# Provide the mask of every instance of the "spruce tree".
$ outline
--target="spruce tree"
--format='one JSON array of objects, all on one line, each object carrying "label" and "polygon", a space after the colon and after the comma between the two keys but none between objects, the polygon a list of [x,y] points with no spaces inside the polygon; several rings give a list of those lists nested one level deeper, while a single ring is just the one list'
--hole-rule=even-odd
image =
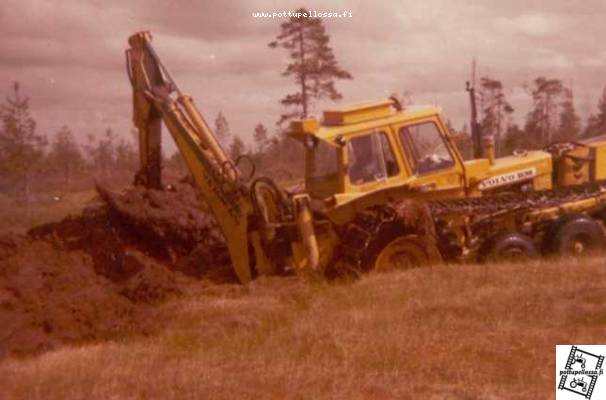
[{"label": "spruce tree", "polygon": [[257,153],[263,153],[266,148],[268,144],[268,134],[267,130],[263,124],[260,123],[255,126],[254,130],[254,134],[253,136],[255,141],[257,145]]},{"label": "spruce tree", "polygon": [[84,161],[79,147],[74,138],[74,136],[71,130],[68,126],[64,125],[57,133],[51,147],[50,152],[48,157],[52,164],[61,174],[65,184],[69,184],[74,171],[83,165]]},{"label": "spruce tree", "polygon": [[0,131],[0,167],[8,177],[14,179],[27,200],[29,200],[31,181],[31,176],[35,166],[41,161],[46,143],[46,137],[36,133],[36,123],[30,112],[29,98],[21,94],[19,82],[15,82],[13,86],[13,94],[6,99],[6,104],[0,107],[0,117],[2,124]]},{"label": "spruce tree", "polygon": [[220,111],[215,119],[215,134],[222,146],[226,147],[230,142],[231,133],[230,131],[229,124],[224,114]]}]

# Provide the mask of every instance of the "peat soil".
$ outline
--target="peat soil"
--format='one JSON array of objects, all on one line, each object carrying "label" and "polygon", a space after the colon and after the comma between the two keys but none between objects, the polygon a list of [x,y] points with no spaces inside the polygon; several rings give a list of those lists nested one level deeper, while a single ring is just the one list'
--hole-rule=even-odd
[{"label": "peat soil", "polygon": [[158,191],[134,186],[116,194],[97,186],[99,197],[97,202],[86,207],[81,213],[58,222],[36,227],[24,235],[8,235],[0,237],[0,358],[12,355],[26,355],[51,350],[62,345],[105,340],[117,340],[134,335],[151,335],[163,328],[163,320],[156,318],[158,306],[169,299],[181,296],[191,287],[236,282],[222,236],[212,217],[204,211],[203,203],[191,185],[182,182],[170,186],[170,190]]}]

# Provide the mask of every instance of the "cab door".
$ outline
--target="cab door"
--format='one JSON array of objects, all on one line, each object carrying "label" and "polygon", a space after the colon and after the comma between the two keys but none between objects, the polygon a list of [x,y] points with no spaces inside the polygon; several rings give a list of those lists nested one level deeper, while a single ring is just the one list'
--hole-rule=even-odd
[{"label": "cab door", "polygon": [[397,160],[394,149],[397,144],[392,144],[390,137],[390,132],[386,127],[363,131],[350,136],[346,145],[347,181],[346,192],[368,192],[373,191],[390,186],[395,186],[402,178],[402,172]]},{"label": "cab door", "polygon": [[417,189],[421,192],[430,192],[436,190],[447,191],[449,196],[465,196],[464,173],[462,163],[458,154],[450,148],[450,144],[447,140],[442,126],[438,120],[432,118],[404,124],[395,127],[396,135],[404,155],[405,161],[409,168],[413,178],[410,184],[411,188]]}]

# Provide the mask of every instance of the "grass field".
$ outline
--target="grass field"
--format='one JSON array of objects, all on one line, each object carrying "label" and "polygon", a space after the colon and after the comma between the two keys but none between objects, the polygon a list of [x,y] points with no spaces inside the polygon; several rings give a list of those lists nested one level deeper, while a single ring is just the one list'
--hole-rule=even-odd
[{"label": "grass field", "polygon": [[368,276],[354,283],[304,285],[295,278],[259,279],[247,287],[233,286],[191,287],[187,295],[159,306],[158,318],[168,322],[168,328],[159,335],[66,348],[25,359],[6,359],[0,363],[0,391],[4,398],[64,399],[180,398],[213,399],[316,399],[321,398],[360,399],[364,398],[429,399],[555,399],[555,344],[606,342],[606,266],[602,258],[587,260],[543,261],[524,265],[446,266]]}]

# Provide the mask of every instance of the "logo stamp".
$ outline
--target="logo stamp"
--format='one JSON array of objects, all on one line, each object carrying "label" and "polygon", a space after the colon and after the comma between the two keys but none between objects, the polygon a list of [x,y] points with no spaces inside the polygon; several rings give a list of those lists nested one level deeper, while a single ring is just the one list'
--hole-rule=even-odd
[{"label": "logo stamp", "polygon": [[481,191],[491,189],[510,184],[517,182],[520,182],[534,178],[537,174],[537,171],[535,167],[517,171],[509,173],[495,176],[485,179],[480,182],[478,186]]},{"label": "logo stamp", "polygon": [[[558,371],[556,399],[579,399],[584,398],[590,400],[595,393],[598,381],[604,372],[602,368],[606,351],[606,346],[589,345],[585,346],[566,346],[556,345],[556,362]],[[606,393],[606,383],[604,391],[600,387],[600,392]],[[600,379],[606,382],[606,377]],[[600,396],[598,398],[604,398]]]}]

